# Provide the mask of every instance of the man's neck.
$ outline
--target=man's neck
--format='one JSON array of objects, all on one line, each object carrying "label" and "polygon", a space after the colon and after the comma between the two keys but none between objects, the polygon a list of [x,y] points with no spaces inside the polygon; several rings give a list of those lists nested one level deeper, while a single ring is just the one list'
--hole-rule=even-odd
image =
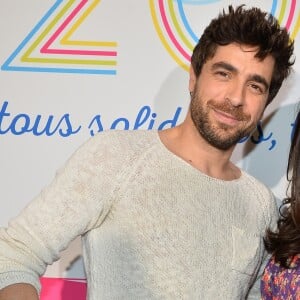
[{"label": "man's neck", "polygon": [[186,126],[184,123],[173,128],[161,131],[160,134],[160,138],[162,142],[166,147],[170,151],[184,160],[200,171],[212,177],[224,180],[233,180],[238,178],[242,175],[240,171],[230,160],[234,147],[228,150],[221,150],[214,147],[201,137],[199,133],[192,126]]}]

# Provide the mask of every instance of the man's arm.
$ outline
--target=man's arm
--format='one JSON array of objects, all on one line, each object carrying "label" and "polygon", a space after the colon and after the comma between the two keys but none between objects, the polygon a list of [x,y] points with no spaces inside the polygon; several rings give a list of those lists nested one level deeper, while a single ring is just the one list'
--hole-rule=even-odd
[{"label": "man's arm", "polygon": [[[260,291],[261,278],[263,274],[265,268],[270,258],[270,254],[269,256],[265,250],[265,252],[263,258],[262,263],[259,270],[258,274],[254,283],[249,292],[248,297],[247,295],[247,300],[257,300],[261,299],[261,289]],[[2,300],[1,298],[0,300]]]},{"label": "man's arm", "polygon": [[16,283],[18,284],[13,284],[6,287],[0,290],[0,300],[21,300],[19,299],[26,300],[39,300],[39,298],[38,294],[36,290],[32,285],[24,283]]},{"label": "man's arm", "polygon": [[[263,275],[264,270],[271,257],[271,253],[270,255],[264,247],[261,265],[260,266],[256,280],[251,288],[247,297],[247,300],[257,300],[261,299],[261,291],[260,287],[261,283],[261,279]],[[278,213],[279,200],[271,193],[272,197],[271,201],[269,201],[269,206],[268,210],[266,214],[270,217],[269,218],[266,222],[266,226],[263,231],[264,233],[266,229],[270,229],[275,230],[277,226],[277,221],[279,216]],[[262,242],[264,244],[263,239]]]}]

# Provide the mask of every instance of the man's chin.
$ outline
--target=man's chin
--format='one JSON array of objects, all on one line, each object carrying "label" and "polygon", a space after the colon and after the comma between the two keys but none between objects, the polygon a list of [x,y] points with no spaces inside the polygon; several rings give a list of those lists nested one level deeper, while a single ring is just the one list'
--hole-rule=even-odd
[{"label": "man's chin", "polygon": [[229,136],[225,134],[224,136],[218,136],[217,138],[211,139],[208,142],[214,147],[221,150],[228,150],[236,146],[239,142],[241,140],[246,136],[247,136],[247,134],[243,134],[239,135]]}]

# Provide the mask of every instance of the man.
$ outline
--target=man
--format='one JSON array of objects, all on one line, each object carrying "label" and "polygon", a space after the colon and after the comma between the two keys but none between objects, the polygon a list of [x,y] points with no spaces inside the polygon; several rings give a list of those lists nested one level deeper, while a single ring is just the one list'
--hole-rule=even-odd
[{"label": "man", "polygon": [[59,257],[59,253],[77,236],[83,235],[83,252],[88,284],[88,299],[243,299],[254,296],[253,286],[265,255],[262,238],[266,228],[276,223],[276,207],[270,190],[230,162],[230,157],[237,142],[254,130],[266,107],[276,95],[284,79],[290,72],[293,46],[286,31],[280,28],[276,20],[256,8],[246,10],[243,6],[235,8],[230,6],[227,13],[223,11],[205,30],[192,56],[189,85],[191,97],[190,109],[183,123],[173,128],[161,131],[108,131],[93,137],[77,151],[60,171],[52,183],[15,219],[10,222],[10,226],[0,231],[0,275],[1,299],[38,299],[38,279],[48,265]]}]

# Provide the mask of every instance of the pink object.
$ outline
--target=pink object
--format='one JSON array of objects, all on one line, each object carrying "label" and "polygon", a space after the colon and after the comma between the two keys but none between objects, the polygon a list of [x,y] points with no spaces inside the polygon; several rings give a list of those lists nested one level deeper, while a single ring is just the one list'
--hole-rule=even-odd
[{"label": "pink object", "polygon": [[86,300],[86,290],[87,288],[85,279],[73,278],[55,278],[43,277],[40,280],[42,286],[40,298],[42,300]]}]

